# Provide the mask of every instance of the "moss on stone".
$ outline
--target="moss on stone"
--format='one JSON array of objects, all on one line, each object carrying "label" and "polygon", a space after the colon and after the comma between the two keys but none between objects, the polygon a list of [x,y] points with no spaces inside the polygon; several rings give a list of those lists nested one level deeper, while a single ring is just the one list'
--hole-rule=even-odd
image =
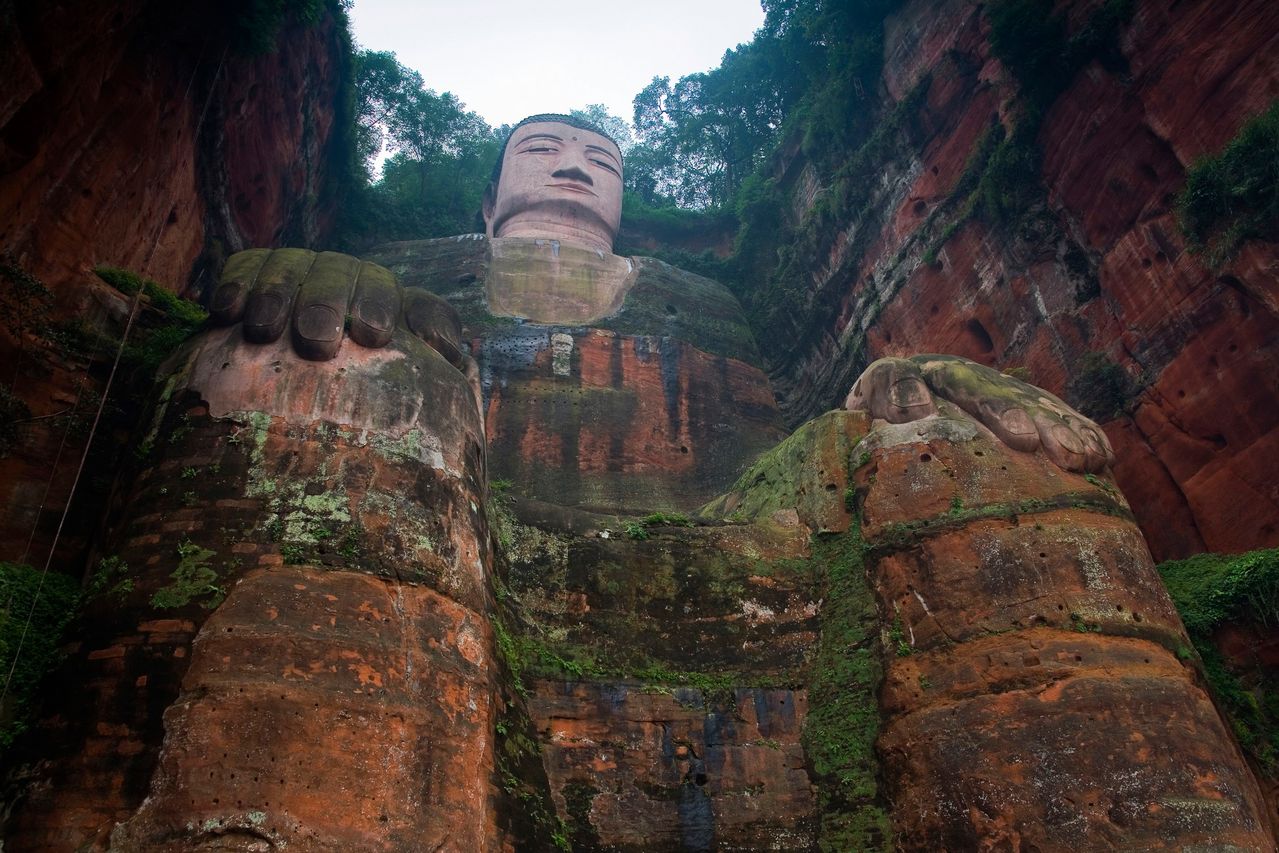
[{"label": "moss on stone", "polygon": [[1229,625],[1273,631],[1279,623],[1279,548],[1234,555],[1203,554],[1184,560],[1166,562],[1157,566],[1202,662],[1204,673],[1213,691],[1224,708],[1239,742],[1269,779],[1279,778],[1279,678],[1263,670],[1243,672],[1226,660],[1212,638],[1219,628]]},{"label": "moss on stone", "polygon": [[865,579],[859,530],[855,527],[846,534],[814,537],[812,561],[825,570],[825,593],[821,616],[821,639],[811,671],[808,712],[802,740],[818,786],[821,818],[819,845],[822,852],[892,850],[892,834],[888,813],[877,783],[877,764],[874,747],[880,723],[876,694],[882,675],[878,638],[878,617],[873,597]]},{"label": "moss on stone", "polygon": [[841,410],[833,410],[802,425],[796,432],[762,455],[737,481],[729,492],[705,505],[698,512],[699,516],[737,521],[761,520],[781,509],[798,509],[802,518],[822,517],[821,509],[839,497],[831,496],[829,486],[835,482],[837,469],[843,468],[865,428],[865,421],[862,415]]},{"label": "moss on stone", "polygon": [[197,545],[187,540],[177,546],[179,561],[177,568],[171,573],[172,583],[157,590],[151,597],[151,606],[162,609],[170,609],[183,607],[193,602],[199,603],[203,608],[211,610],[217,607],[225,597],[225,590],[216,584],[218,573],[209,563],[210,559],[216,556],[216,552]]},{"label": "moss on stone", "polygon": [[0,678],[4,679],[7,697],[0,721],[0,750],[7,748],[27,727],[34,711],[33,702],[38,685],[47,672],[57,664],[64,631],[75,615],[80,603],[80,584],[74,579],[58,572],[43,573],[24,563],[0,562]]}]

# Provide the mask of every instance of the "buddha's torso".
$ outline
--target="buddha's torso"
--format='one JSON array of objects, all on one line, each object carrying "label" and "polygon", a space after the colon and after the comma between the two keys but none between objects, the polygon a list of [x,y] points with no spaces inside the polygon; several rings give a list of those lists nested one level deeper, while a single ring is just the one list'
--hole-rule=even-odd
[{"label": "buddha's torso", "polygon": [[563,505],[622,512],[694,508],[729,487],[750,461],[785,435],[781,420],[741,306],[724,286],[650,258],[627,258],[569,246],[551,240],[489,239],[478,235],[385,244],[365,256],[390,268],[405,287],[423,287],[447,299],[461,314],[464,334],[481,369],[491,478],[508,480],[521,495]]}]

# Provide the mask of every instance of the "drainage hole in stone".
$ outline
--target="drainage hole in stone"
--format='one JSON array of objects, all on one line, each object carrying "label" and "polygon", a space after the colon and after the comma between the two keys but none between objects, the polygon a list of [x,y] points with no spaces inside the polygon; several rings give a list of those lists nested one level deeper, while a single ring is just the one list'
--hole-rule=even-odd
[{"label": "drainage hole in stone", "polygon": [[695,777],[695,784],[699,786],[703,786],[707,784],[708,779],[706,774],[698,773]]},{"label": "drainage hole in stone", "polygon": [[929,462],[932,458],[930,454],[925,453],[920,455],[920,462]]}]

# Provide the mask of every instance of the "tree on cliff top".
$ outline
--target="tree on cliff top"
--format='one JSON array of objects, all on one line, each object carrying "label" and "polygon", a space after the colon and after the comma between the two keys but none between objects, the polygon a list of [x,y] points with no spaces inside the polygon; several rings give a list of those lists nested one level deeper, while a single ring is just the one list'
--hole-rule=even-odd
[{"label": "tree on cliff top", "polygon": [[[354,55],[356,148],[364,169],[364,185],[344,207],[340,240],[354,250],[385,240],[429,238],[473,231],[480,200],[500,144],[498,134],[451,93],[429,90],[420,74],[400,64],[393,53],[361,50]],[[391,155],[381,167],[381,176],[373,183],[373,172],[384,152]]]}]

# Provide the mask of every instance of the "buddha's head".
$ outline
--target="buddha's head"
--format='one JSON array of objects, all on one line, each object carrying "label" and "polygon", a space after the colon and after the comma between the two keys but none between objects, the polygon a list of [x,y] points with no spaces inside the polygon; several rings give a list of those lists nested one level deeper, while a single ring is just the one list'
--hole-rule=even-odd
[{"label": "buddha's head", "polygon": [[508,137],[483,200],[483,216],[489,237],[538,237],[556,239],[610,252],[620,224],[622,201],[622,155],[616,143],[592,123],[566,115],[537,115],[522,120]]}]

